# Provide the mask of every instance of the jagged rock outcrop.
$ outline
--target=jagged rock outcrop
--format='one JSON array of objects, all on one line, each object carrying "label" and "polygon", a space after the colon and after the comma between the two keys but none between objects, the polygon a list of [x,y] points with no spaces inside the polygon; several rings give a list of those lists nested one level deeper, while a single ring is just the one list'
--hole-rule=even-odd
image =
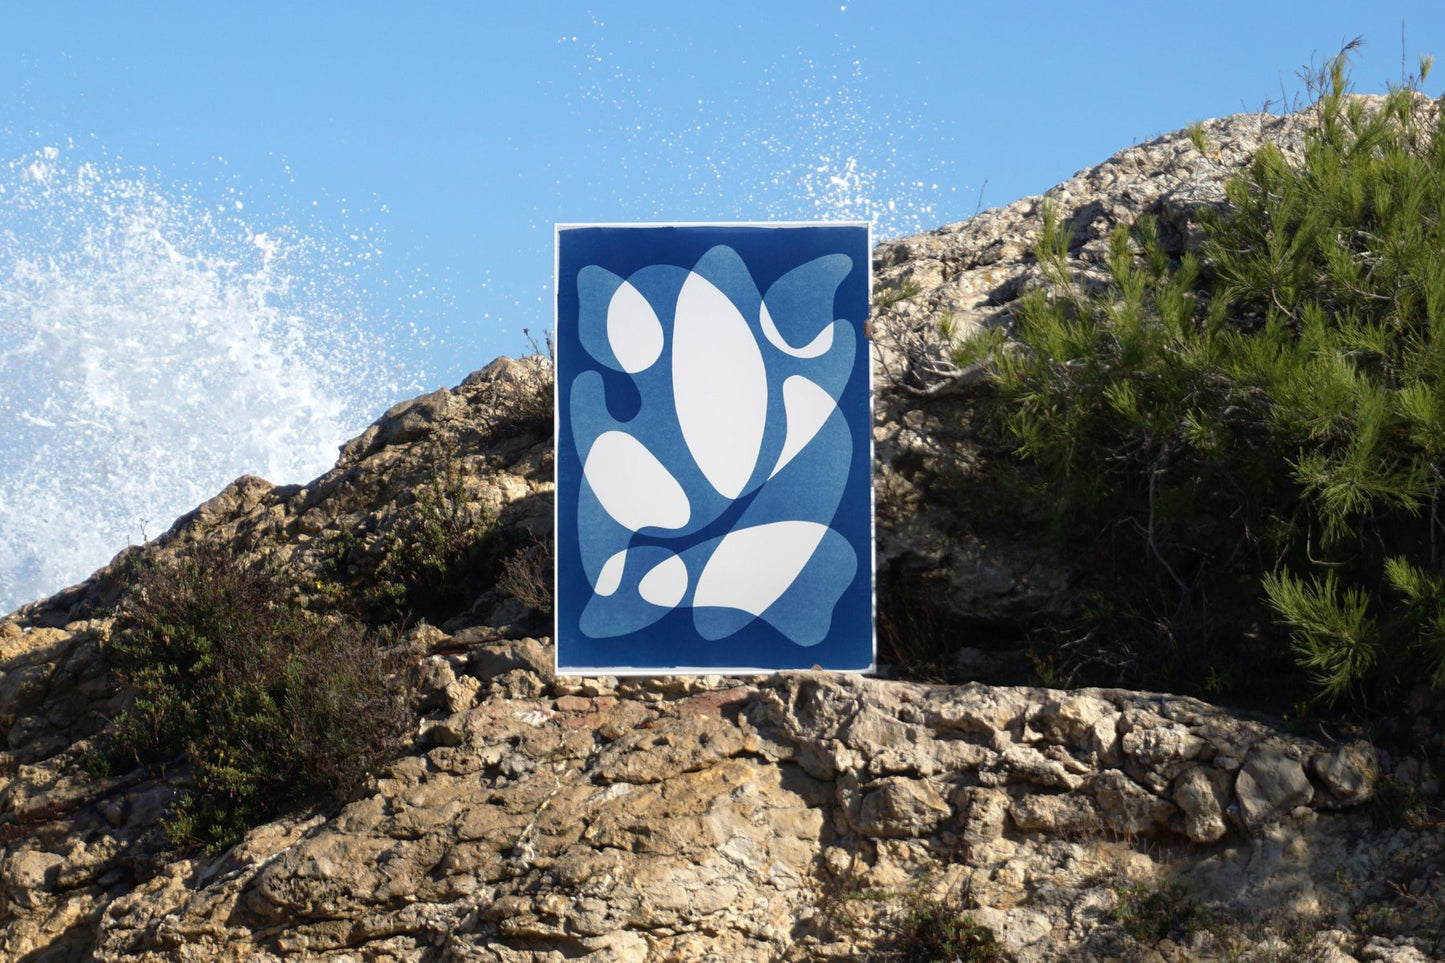
[{"label": "jagged rock outcrop", "polygon": [[[755,679],[553,679],[546,628],[516,600],[490,587],[435,625],[413,628],[421,719],[410,747],[342,808],[301,812],[256,829],[217,857],[168,852],[159,820],[174,791],[157,771],[95,774],[87,750],[125,699],[106,660],[115,603],[136,553],[164,556],[201,541],[274,562],[304,591],[376,578],[409,511],[445,472],[464,501],[501,528],[546,539],[551,525],[550,369],[542,359],[497,361],[461,384],[396,406],[343,449],[337,468],[304,487],[243,478],[181,520],[156,543],[123,555],[85,583],[0,620],[0,958],[23,960],[789,960],[889,958],[924,904],[967,916],[993,934],[1010,960],[1219,959],[1420,960],[1445,957],[1445,831],[1427,820],[1387,821],[1409,798],[1377,798],[1383,776],[1401,793],[1439,793],[1428,756],[1292,733],[1285,724],[1170,695],[974,684],[956,687],[802,672]],[[933,618],[983,644],[1071,606],[1067,565],[1032,546],[1025,525],[970,526],[952,486],[987,454],[970,435],[970,373],[951,370],[936,321],[947,312],[959,328],[1009,324],[1011,303],[1037,279],[1030,253],[1041,199],[1029,198],[938,231],[880,245],[875,269],[879,288],[918,287],[874,319],[878,355],[877,490],[880,576]],[[1177,247],[1190,243],[1195,208],[1222,202],[1221,182],[1268,137],[1291,147],[1307,117],[1239,117],[1205,123],[1205,154],[1180,132],[1127,150],[1052,192],[1058,213],[1074,225],[1073,259],[1088,274],[1113,223],[1154,212]],[[1424,724],[1419,737],[1439,743],[1440,724]]]}]

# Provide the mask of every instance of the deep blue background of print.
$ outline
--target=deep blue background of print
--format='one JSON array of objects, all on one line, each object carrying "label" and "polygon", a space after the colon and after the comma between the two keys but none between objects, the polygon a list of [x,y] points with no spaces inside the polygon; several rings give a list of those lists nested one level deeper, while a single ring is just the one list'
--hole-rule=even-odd
[{"label": "deep blue background of print", "polygon": [[[869,238],[866,224],[824,224],[771,227],[718,225],[561,227],[557,236],[557,582],[555,596],[557,663],[561,671],[665,672],[678,669],[780,669],[820,667],[837,670],[866,670],[873,665],[871,447],[870,353],[863,331],[869,312]],[[730,637],[711,642],[696,634],[691,607],[679,607],[640,631],[614,638],[594,639],[579,632],[578,617],[593,593],[578,556],[577,500],[582,484],[582,463],[571,429],[569,394],[574,379],[585,370],[602,374],[611,416],[626,421],[637,415],[638,399],[629,376],[600,365],[585,351],[579,339],[577,273],[594,263],[624,278],[652,264],[671,264],[690,271],[705,252],[720,244],[730,246],[744,260],[761,295],[782,275],[814,258],[842,252],[853,260],[852,270],[836,290],[833,317],[849,320],[856,340],[854,369],[837,403],[853,439],[852,463],[839,507],[829,526],[847,539],[857,555],[857,572],[835,607],[828,637],[812,647],[795,644],[759,617]],[[727,533],[754,496],[748,494],[684,543],[688,546]],[[675,540],[634,535],[630,544],[678,545]],[[666,331],[666,351],[671,353],[672,331]]]}]

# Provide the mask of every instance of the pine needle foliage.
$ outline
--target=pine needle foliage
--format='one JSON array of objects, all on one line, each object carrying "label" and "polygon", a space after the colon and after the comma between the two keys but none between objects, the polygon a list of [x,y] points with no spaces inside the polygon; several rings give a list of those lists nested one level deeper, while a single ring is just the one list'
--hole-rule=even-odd
[{"label": "pine needle foliage", "polygon": [[1269,145],[1227,187],[1228,206],[1202,215],[1206,240],[1198,255],[1172,256],[1149,219],[1116,230],[1109,248],[1107,290],[1088,292],[1069,275],[1070,227],[1048,210],[1035,254],[1051,285],[1026,297],[1016,315],[1018,347],[1001,352],[996,341],[959,345],[959,363],[984,362],[998,387],[997,421],[1020,455],[1040,467],[1055,533],[1084,563],[1088,631],[1065,647],[1073,661],[1107,667],[1121,680],[1236,696],[1314,697],[1324,703],[1373,702],[1424,679],[1445,693],[1445,223],[1445,144],[1438,107],[1419,94],[1424,75],[1372,102],[1349,95],[1344,57],[1330,64],[1299,164]]}]

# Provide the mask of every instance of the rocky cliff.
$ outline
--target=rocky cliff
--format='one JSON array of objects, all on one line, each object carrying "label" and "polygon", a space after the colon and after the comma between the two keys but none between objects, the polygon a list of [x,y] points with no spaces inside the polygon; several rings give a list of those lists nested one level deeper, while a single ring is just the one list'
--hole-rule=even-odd
[{"label": "rocky cliff", "polygon": [[[407,749],[343,805],[288,814],[215,856],[170,850],[159,821],[175,791],[158,768],[96,775],[92,745],[126,700],[108,656],[115,609],[136,557],[164,558],[197,544],[219,545],[289,572],[298,591],[357,591],[385,570],[387,553],[444,462],[454,494],[503,531],[545,541],[551,526],[550,370],[543,359],[502,359],[458,385],[397,406],[344,448],[335,469],[306,486],[278,487],[248,476],[80,585],[0,619],[0,957],[19,960],[397,959],[402,960],[1222,959],[1407,961],[1445,958],[1445,831],[1406,803],[1440,791],[1428,759],[1442,729],[1419,704],[1421,753],[1294,733],[1287,724],[1165,694],[973,684],[953,686],[803,673],[751,679],[553,679],[545,622],[512,595],[488,586],[411,631],[419,721]],[[1011,304],[1040,279],[1030,253],[1042,199],[1031,197],[940,230],[880,245],[876,253],[877,446],[878,566],[895,647],[913,633],[958,634],[953,648],[997,678],[1019,668],[996,653],[1034,621],[1071,610],[1067,564],[1040,554],[1020,527],[971,525],[946,491],[986,456],[971,433],[974,380],[950,364],[937,322],[946,313],[959,330],[1009,324]],[[1123,151],[1050,192],[1075,234],[1070,256],[1085,278],[1099,269],[1112,225],[1155,213],[1176,251],[1191,244],[1198,207],[1223,203],[1222,182],[1268,138],[1291,148],[1309,115],[1245,115],[1205,123],[1206,152],[1180,132]]]}]

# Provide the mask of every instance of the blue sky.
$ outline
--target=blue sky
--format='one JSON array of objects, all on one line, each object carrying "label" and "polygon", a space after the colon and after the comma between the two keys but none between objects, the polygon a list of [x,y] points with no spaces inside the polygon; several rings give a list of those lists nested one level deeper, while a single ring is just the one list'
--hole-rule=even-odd
[{"label": "blue sky", "polygon": [[59,144],[73,157],[95,157],[218,208],[240,198],[245,220],[258,232],[282,225],[380,253],[365,262],[317,264],[315,270],[361,271],[369,322],[391,330],[426,387],[451,384],[495,355],[525,350],[523,330],[549,324],[553,222],[876,217],[882,236],[942,224],[1018,197],[1040,191],[1137,140],[1298,92],[1295,70],[1361,33],[1368,40],[1353,69],[1358,88],[1373,91],[1400,77],[1402,24],[1408,64],[1445,43],[1445,5],[1434,3],[1009,4],[876,2],[592,3],[188,3],[11,3],[0,38],[0,161]]}]

